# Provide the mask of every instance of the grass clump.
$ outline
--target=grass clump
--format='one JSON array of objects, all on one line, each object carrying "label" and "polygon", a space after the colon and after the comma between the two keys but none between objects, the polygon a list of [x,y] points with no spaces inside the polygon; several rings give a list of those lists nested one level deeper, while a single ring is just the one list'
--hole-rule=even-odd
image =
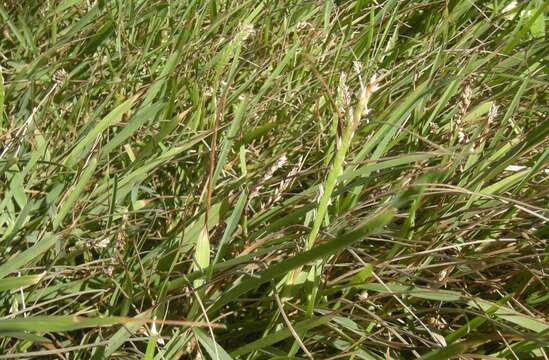
[{"label": "grass clump", "polygon": [[547,223],[548,136],[545,19],[548,1],[215,1],[31,1],[0,1],[0,293],[0,358],[59,357],[69,359],[168,359],[185,358],[238,359],[294,358],[405,359],[548,358]]}]

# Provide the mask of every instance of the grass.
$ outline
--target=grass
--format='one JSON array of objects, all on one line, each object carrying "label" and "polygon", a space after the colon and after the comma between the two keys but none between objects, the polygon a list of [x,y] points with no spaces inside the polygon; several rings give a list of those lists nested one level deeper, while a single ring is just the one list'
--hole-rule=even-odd
[{"label": "grass", "polygon": [[27,0],[0,3],[0,358],[129,359],[414,359],[548,359],[548,164],[547,50],[545,22],[549,1],[425,1],[263,1]]}]

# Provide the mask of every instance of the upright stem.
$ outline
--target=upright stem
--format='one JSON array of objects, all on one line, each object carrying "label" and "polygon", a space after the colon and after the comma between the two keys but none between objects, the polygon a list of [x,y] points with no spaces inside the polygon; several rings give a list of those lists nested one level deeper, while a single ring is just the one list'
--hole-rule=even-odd
[{"label": "upright stem", "polygon": [[373,77],[369,84],[363,87],[357,104],[353,112],[351,119],[345,128],[331,168],[324,185],[324,191],[321,195],[317,211],[312,229],[308,237],[307,244],[307,250],[311,249],[314,245],[318,236],[323,220],[329,206],[332,194],[337,184],[338,177],[342,174],[344,161],[351,144],[355,132],[360,122],[362,115],[367,107],[370,97],[377,89],[376,77]]}]

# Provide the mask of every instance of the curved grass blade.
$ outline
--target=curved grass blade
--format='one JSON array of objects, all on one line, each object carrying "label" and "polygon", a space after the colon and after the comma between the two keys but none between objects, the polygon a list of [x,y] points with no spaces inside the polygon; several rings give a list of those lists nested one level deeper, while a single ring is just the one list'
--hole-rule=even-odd
[{"label": "curved grass blade", "polygon": [[17,289],[36,284],[43,278],[44,274],[38,275],[29,275],[17,277],[11,277],[0,279],[0,291],[3,291]]},{"label": "curved grass blade", "polygon": [[257,275],[257,277],[244,279],[241,283],[230,289],[221,296],[213,305],[210,311],[215,311],[246,293],[275,278],[285,275],[289,271],[312,262],[318,259],[324,258],[334,254],[339,250],[345,248],[353,243],[362,239],[366,236],[379,232],[384,226],[390,223],[396,213],[396,209],[389,208],[373,216],[367,220],[355,230],[336,239],[314,247],[310,250],[304,252],[273,265]]},{"label": "curved grass blade", "polygon": [[22,267],[26,265],[37,258],[44,253],[49,249],[56,243],[57,239],[56,235],[50,233],[46,233],[43,238],[34,245],[28,249],[22,252],[7,260],[4,264],[0,265],[0,279],[5,277],[9,274],[18,271]]},{"label": "curved grass blade", "polygon": [[140,94],[137,94],[120,104],[101,120],[82,138],[65,159],[64,165],[68,167],[73,167],[86,153],[86,149],[90,147],[99,135],[109,127],[119,122],[124,114],[129,111]]}]

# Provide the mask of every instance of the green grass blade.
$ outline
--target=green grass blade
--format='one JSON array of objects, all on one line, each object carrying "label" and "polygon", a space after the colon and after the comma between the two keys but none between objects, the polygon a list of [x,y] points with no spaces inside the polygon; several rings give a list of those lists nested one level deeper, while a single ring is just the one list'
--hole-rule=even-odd
[{"label": "green grass blade", "polygon": [[54,234],[50,233],[45,233],[43,237],[35,244],[33,246],[22,252],[13,256],[6,261],[0,265],[0,279],[4,278],[8,275],[14,272],[18,271],[24,266],[30,263],[39,257],[52,247],[57,242],[58,238]]},{"label": "green grass blade", "polygon": [[63,164],[68,167],[72,167],[85,155],[85,150],[89,148],[100,134],[109,127],[119,122],[124,114],[130,110],[139,95],[135,95],[118,106],[96,124],[94,128],[82,138],[65,159]]},{"label": "green grass blade", "polygon": [[212,339],[201,329],[196,328],[192,330],[199,342],[203,347],[212,359],[227,360],[232,360],[232,357],[218,344]]},{"label": "green grass blade", "polygon": [[25,275],[27,276],[11,277],[0,279],[0,291],[4,291],[22,288],[28,286],[36,284],[41,281],[44,275]]},{"label": "green grass blade", "polygon": [[[292,336],[292,334],[290,330],[286,328],[281,330],[238,348],[230,353],[234,358],[263,348],[286,339]],[[295,331],[300,332],[312,329],[325,324],[329,322],[335,316],[332,314],[324,316],[310,319],[299,322],[293,325]]]},{"label": "green grass blade", "polygon": [[53,228],[56,229],[61,225],[63,221],[66,216],[78,199],[86,186],[90,180],[97,166],[97,160],[94,156],[89,162],[83,172],[74,186],[68,193],[67,198],[63,202],[56,216],[53,221]]},{"label": "green grass blade", "polygon": [[368,235],[373,234],[379,231],[392,220],[395,214],[395,209],[387,209],[373,216],[358,227],[358,229],[342,236],[336,239],[317,246],[309,250],[282,261],[271,266],[253,278],[246,278],[239,284],[230,289],[221,296],[211,308],[210,311],[216,311],[226,304],[235,300],[244,294],[256,288],[260,285],[284,275],[288,273],[289,271],[317,260],[334,254],[339,250],[344,248]]}]

